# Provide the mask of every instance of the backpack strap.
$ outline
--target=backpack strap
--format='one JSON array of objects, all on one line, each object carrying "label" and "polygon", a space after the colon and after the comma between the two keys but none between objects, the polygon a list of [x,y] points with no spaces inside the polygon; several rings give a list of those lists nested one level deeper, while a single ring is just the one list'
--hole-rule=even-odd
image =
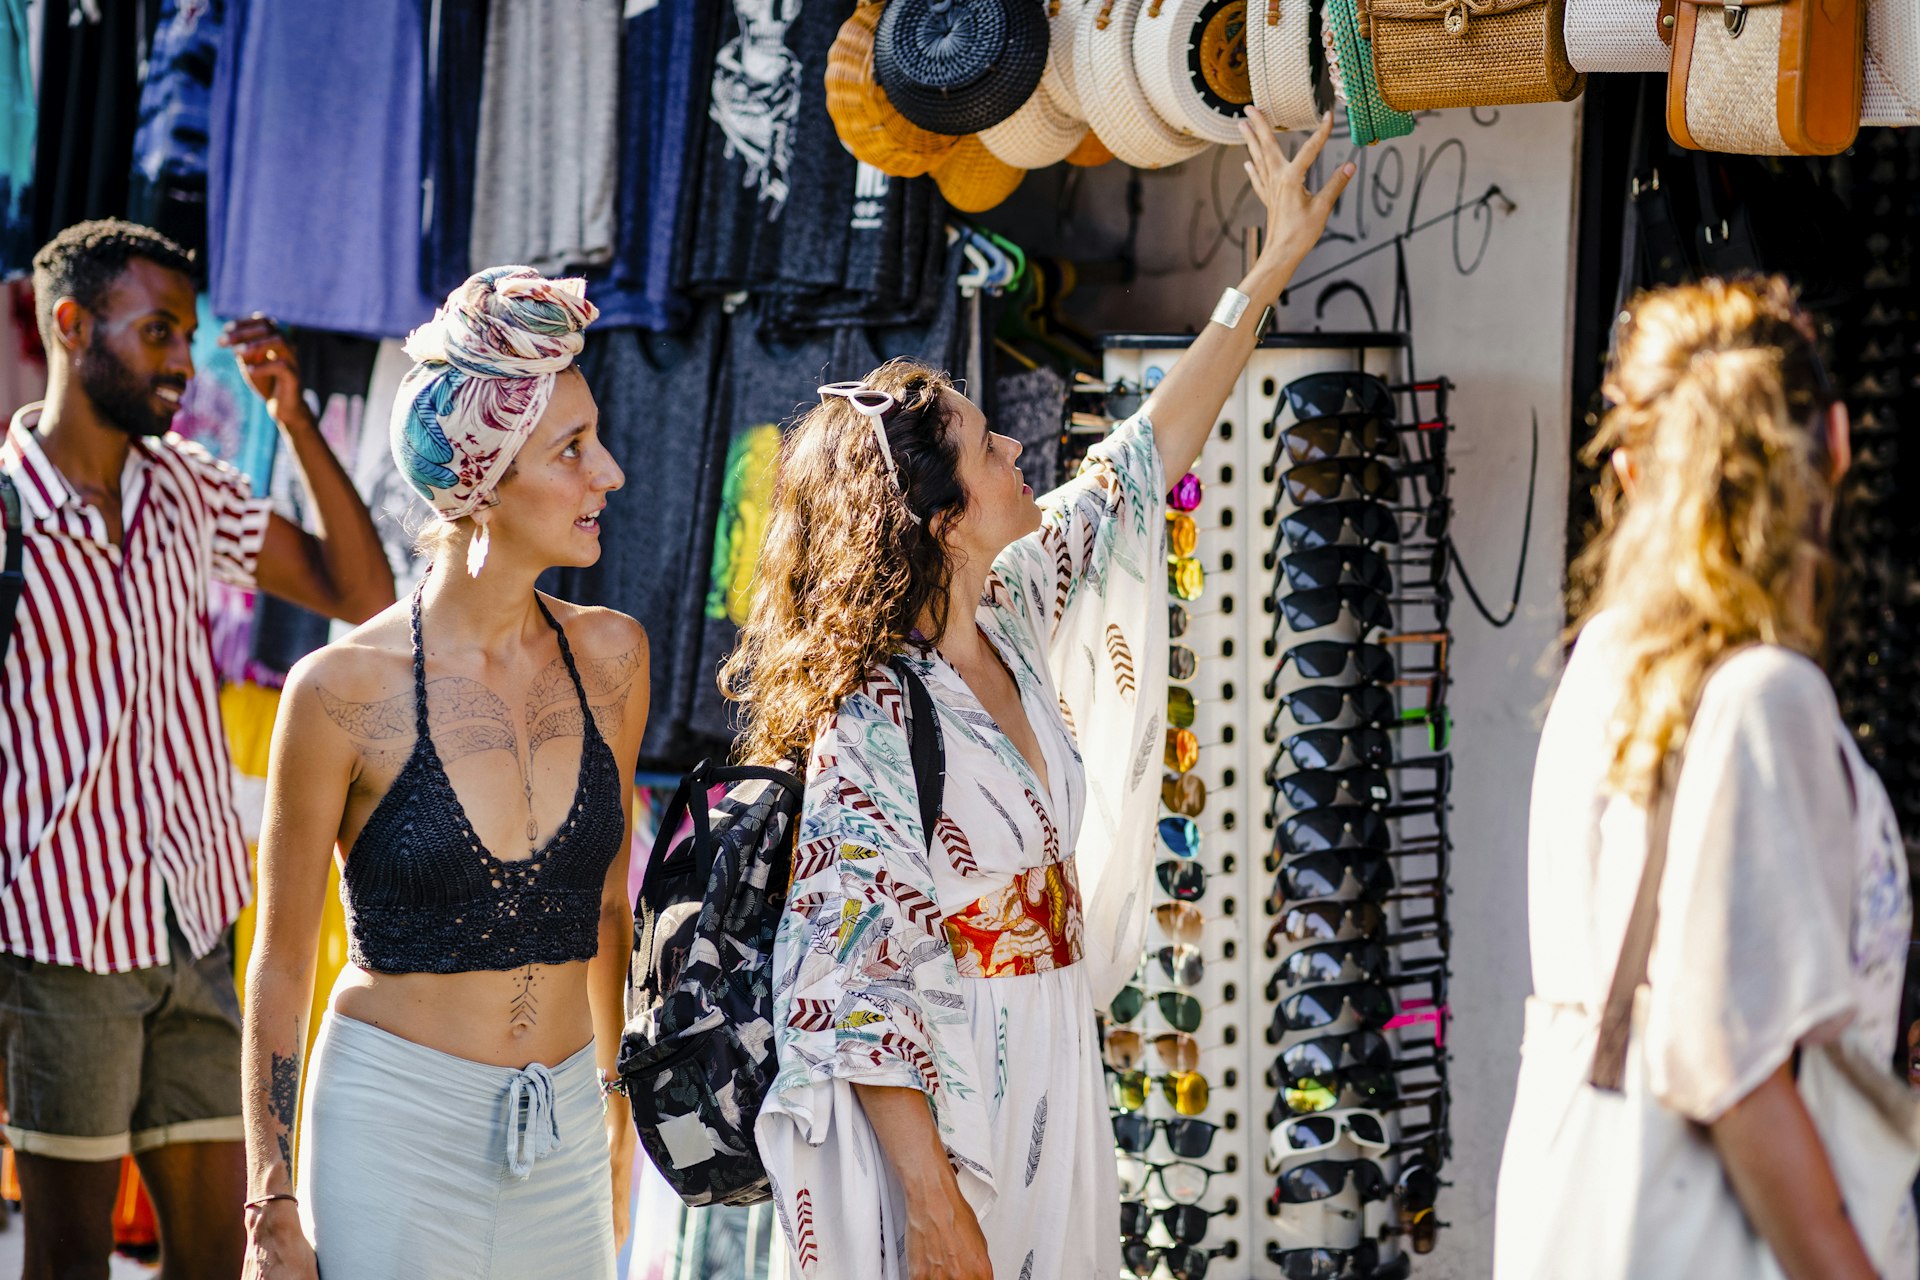
[{"label": "backpack strap", "polygon": [[1724,651],[1709,668],[1702,682],[1679,749],[1667,753],[1655,778],[1648,808],[1648,852],[1618,959],[1605,1002],[1590,1075],[1590,1084],[1605,1092],[1622,1093],[1634,1002],[1638,988],[1647,981],[1650,954],[1658,919],[1658,896],[1667,856],[1674,798],[1694,717],[1712,676],[1746,645]]},{"label": "backpack strap", "polygon": [[888,664],[908,698],[910,747],[924,838],[930,851],[934,846],[934,830],[943,808],[945,769],[944,746],[936,709],[924,683],[899,654],[888,659]]},{"label": "backpack strap", "polygon": [[0,664],[4,661],[15,627],[17,608],[25,586],[23,567],[25,535],[21,501],[17,489],[4,471],[0,471],[0,531],[5,533],[4,569],[0,569]]},{"label": "backpack strap", "polygon": [[[704,883],[711,874],[713,857],[708,797],[712,787],[757,779],[777,785],[789,793],[796,805],[804,798],[802,779],[785,769],[753,765],[715,766],[703,758],[685,775],[660,817],[652,853],[647,866],[645,882],[692,869],[698,882]],[[679,845],[676,841],[682,821],[691,821],[692,838]],[[677,861],[671,856],[678,847],[685,850]]]}]

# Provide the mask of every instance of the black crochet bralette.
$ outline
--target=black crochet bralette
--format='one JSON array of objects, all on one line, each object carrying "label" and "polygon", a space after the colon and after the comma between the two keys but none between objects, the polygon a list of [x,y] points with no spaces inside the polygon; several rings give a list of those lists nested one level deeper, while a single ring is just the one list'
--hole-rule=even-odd
[{"label": "black crochet bralette", "polygon": [[417,738],[411,755],[367,821],[344,864],[341,880],[351,962],[382,973],[459,973],[588,960],[596,954],[604,879],[626,833],[618,766],[596,723],[563,629],[537,595],[536,601],[554,633],[582,709],[583,741],[574,801],[567,817],[546,845],[529,857],[508,861],[497,858],[478,840],[429,734],[419,591],[412,600],[411,628]]}]

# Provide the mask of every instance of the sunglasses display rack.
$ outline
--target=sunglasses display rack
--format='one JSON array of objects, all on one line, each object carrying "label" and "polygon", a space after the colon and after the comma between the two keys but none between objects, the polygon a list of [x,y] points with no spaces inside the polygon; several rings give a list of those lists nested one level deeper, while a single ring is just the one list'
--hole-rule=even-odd
[{"label": "sunglasses display rack", "polygon": [[[1446,662],[1446,385],[1395,386],[1404,342],[1394,334],[1269,335],[1256,350],[1191,475],[1169,478],[1170,685],[1154,907],[1139,971],[1103,1016],[1110,1106],[1121,1173],[1124,1275],[1154,1280],[1394,1280],[1432,1245],[1439,1166],[1446,1154]],[[1191,336],[1130,335],[1106,340],[1104,406],[1084,400],[1077,418],[1126,416],[1180,356]]]}]

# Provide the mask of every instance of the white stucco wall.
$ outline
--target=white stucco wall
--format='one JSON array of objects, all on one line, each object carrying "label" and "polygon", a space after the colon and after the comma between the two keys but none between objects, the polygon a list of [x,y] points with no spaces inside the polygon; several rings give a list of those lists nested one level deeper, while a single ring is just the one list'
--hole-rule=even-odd
[{"label": "white stucco wall", "polygon": [[[1322,247],[1302,267],[1307,276],[1498,185],[1513,205],[1449,220],[1414,236],[1405,246],[1419,374],[1453,378],[1455,534],[1461,554],[1491,607],[1501,608],[1513,581],[1527,487],[1530,415],[1539,414],[1541,444],[1530,550],[1517,620],[1503,631],[1487,627],[1461,594],[1453,611],[1455,732],[1452,1063],[1454,1156],[1440,1214],[1449,1223],[1434,1254],[1416,1260],[1415,1277],[1480,1280],[1490,1269],[1494,1185],[1516,1071],[1522,1001],[1530,989],[1524,872],[1528,789],[1539,724],[1557,664],[1566,505],[1577,106],[1428,115],[1411,137],[1370,149]],[[1202,324],[1220,290],[1241,273],[1239,234],[1257,212],[1234,152],[1224,150],[1167,171],[1144,174],[1135,283],[1085,282],[1066,310],[1095,330],[1179,331]],[[1040,172],[988,220],[1034,252],[1091,261],[1112,255],[1125,236],[1127,171],[1113,164],[1101,170]],[[1342,273],[1370,294],[1380,327],[1389,327],[1393,303],[1394,253],[1388,249]],[[1372,328],[1358,297],[1343,292],[1330,299],[1322,328]],[[1314,284],[1281,313],[1282,329],[1313,329]],[[1211,1276],[1270,1275],[1268,1263],[1244,1259],[1218,1262]],[[1338,138],[1327,148],[1332,164],[1345,159],[1349,148]]]}]

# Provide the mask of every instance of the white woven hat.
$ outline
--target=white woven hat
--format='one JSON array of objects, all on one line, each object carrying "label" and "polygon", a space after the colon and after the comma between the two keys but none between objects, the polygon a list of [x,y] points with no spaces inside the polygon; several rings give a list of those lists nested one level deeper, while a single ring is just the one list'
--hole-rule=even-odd
[{"label": "white woven hat", "polygon": [[1261,0],[1150,0],[1135,23],[1134,58],[1144,92],[1157,114],[1181,131],[1214,143],[1236,145],[1242,142],[1238,127],[1252,98],[1247,68],[1246,15],[1249,4]]},{"label": "white woven hat", "polygon": [[1050,30],[1049,60],[1043,73],[1042,86],[1048,93],[1057,109],[1078,119],[1085,119],[1074,77],[1078,23],[1086,0],[1047,0]]},{"label": "white woven hat", "polygon": [[1312,31],[1312,0],[1249,0],[1247,39],[1247,64],[1254,103],[1274,126],[1285,129],[1311,129],[1317,126],[1322,112],[1331,105],[1331,93]]},{"label": "white woven hat", "polygon": [[1074,77],[1080,93],[1080,106],[1093,130],[1118,159],[1136,168],[1159,168],[1177,163],[1202,151],[1210,144],[1170,125],[1156,113],[1141,86],[1133,58],[1133,35],[1144,0],[1087,0],[1078,23]]},{"label": "white woven hat", "polygon": [[1060,162],[1077,147],[1088,131],[1087,123],[1062,110],[1054,100],[1043,81],[1022,107],[1006,120],[978,133],[980,141],[992,155],[1008,164],[1025,169],[1044,168]]}]

